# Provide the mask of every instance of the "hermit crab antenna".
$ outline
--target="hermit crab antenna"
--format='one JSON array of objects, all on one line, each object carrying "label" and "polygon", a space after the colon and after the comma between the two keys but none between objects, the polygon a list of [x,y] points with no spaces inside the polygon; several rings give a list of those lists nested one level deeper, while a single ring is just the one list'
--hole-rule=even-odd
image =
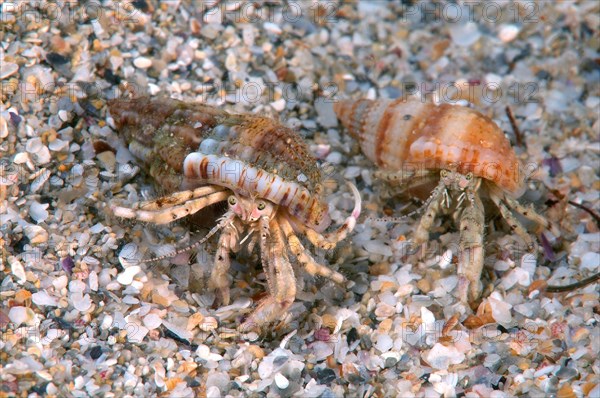
[{"label": "hermit crab antenna", "polygon": [[235,215],[236,214],[228,212],[222,217],[221,217],[219,222],[209,231],[205,237],[197,241],[192,244],[165,255],[160,256],[151,258],[146,260],[140,261],[139,264],[144,264],[159,261],[167,258],[171,258],[194,249],[205,243],[209,239],[217,232],[231,222]]},{"label": "hermit crab antenna", "polygon": [[396,223],[403,221],[415,215],[422,213],[430,204],[433,200],[439,193],[440,190],[443,189],[443,184],[441,180],[439,184],[428,198],[420,207],[413,211],[404,215],[396,217],[382,217],[378,218],[372,217],[367,218],[367,221],[375,222]]}]

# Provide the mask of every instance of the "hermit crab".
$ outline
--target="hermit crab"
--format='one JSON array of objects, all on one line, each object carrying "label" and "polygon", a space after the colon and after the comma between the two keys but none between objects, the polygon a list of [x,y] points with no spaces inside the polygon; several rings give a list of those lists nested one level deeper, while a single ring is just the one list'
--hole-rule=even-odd
[{"label": "hermit crab", "polygon": [[436,105],[415,100],[362,100],[341,101],[334,104],[336,114],[351,136],[357,139],[364,154],[380,168],[377,176],[392,184],[422,183],[427,180],[438,181],[432,193],[423,205],[424,213],[413,236],[413,244],[420,245],[428,241],[430,230],[439,211],[453,214],[460,231],[458,262],[458,295],[462,302],[475,301],[480,295],[482,289],[480,279],[484,262],[484,237],[485,214],[481,196],[489,198],[498,208],[510,227],[525,243],[529,251],[533,250],[535,242],[512,212],[516,212],[545,228],[549,228],[549,222],[531,208],[521,205],[516,199],[524,192],[526,172],[502,131],[491,119],[470,108],[448,104]]},{"label": "hermit crab", "polygon": [[198,246],[222,230],[208,286],[215,289],[222,305],[230,301],[229,284],[230,252],[237,253],[244,247],[250,252],[258,246],[267,281],[268,294],[241,326],[240,330],[251,330],[267,325],[283,316],[296,298],[296,282],[290,254],[311,274],[327,277],[340,284],[345,280],[342,275],[318,263],[304,246],[297,234],[304,235],[315,247],[332,249],[353,230],[361,209],[360,195],[354,185],[348,184],[354,196],[354,209],[337,230],[325,233],[331,222],[328,213],[328,204],[322,197],[323,171],[303,140],[292,130],[269,118],[253,115],[237,115],[208,105],[187,103],[171,99],[152,99],[145,97],[133,100],[120,99],[109,101],[108,107],[117,128],[124,136],[132,153],[146,164],[149,173],[162,188],[175,192],[159,199],[137,203],[131,207],[111,205],[115,216],[162,224],[185,217],[213,204],[226,201],[228,209],[206,236],[193,245]]}]

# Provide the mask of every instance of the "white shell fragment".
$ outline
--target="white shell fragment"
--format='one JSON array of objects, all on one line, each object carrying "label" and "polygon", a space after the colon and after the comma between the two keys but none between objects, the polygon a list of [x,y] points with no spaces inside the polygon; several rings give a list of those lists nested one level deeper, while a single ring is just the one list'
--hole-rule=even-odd
[{"label": "white shell fragment", "polygon": [[11,308],[8,313],[8,317],[13,324],[17,327],[21,325],[33,325],[36,320],[36,316],[34,312],[31,308],[21,306],[17,306]]},{"label": "white shell fragment", "polygon": [[131,285],[133,281],[133,278],[141,271],[141,267],[137,266],[131,266],[127,268],[117,276],[117,280],[120,284],[125,285]]},{"label": "white shell fragment", "polygon": [[29,213],[32,219],[36,222],[41,222],[45,221],[48,217],[49,213],[46,209],[50,206],[47,203],[41,204],[39,202],[35,201],[31,203]]},{"label": "white shell fragment", "polygon": [[3,61],[2,66],[0,73],[0,80],[6,79],[7,78],[13,75],[17,72],[19,68],[17,64],[10,62],[4,62]]},{"label": "white shell fragment", "polygon": [[152,66],[152,61],[150,58],[144,57],[137,57],[133,62],[136,67],[142,69],[146,69]]}]

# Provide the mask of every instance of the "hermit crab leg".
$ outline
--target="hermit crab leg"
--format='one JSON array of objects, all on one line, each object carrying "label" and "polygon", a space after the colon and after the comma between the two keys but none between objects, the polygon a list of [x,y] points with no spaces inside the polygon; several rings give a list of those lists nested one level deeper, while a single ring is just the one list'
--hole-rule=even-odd
[{"label": "hermit crab leg", "polygon": [[421,219],[414,234],[413,243],[418,246],[427,241],[429,237],[429,232],[440,209],[441,202],[444,196],[443,195],[446,189],[443,180],[439,184],[434,190],[427,202],[428,204],[424,214]]},{"label": "hermit crab leg", "polygon": [[270,259],[273,253],[270,252],[269,242],[269,238],[271,234],[270,227],[270,221],[267,217],[262,217],[259,221],[259,235],[260,233],[259,243],[261,255],[261,261],[264,268],[269,292],[273,292],[274,288],[274,271],[272,268],[272,263]]},{"label": "hermit crab leg", "polygon": [[534,240],[527,232],[518,219],[513,215],[508,207],[504,203],[501,199],[492,193],[491,198],[498,207],[503,217],[506,221],[511,229],[526,243],[527,250],[531,250],[535,247]]},{"label": "hermit crab leg", "polygon": [[[262,325],[268,324],[276,320],[285,313],[295,300],[296,290],[296,283],[293,268],[284,251],[285,241],[281,228],[277,222],[272,222],[271,226],[273,230],[269,240],[261,227],[261,252],[264,264],[267,269],[266,273],[271,275],[272,280],[269,284],[269,295],[263,299],[256,309],[240,327],[240,331],[247,331],[255,329]],[[269,221],[267,217],[266,224],[268,229]],[[264,227],[265,222],[261,219],[261,223]]]},{"label": "hermit crab leg", "polygon": [[325,234],[321,234],[318,232],[305,227],[299,222],[294,222],[294,224],[309,240],[312,244],[323,249],[328,250],[332,249],[337,243],[345,238],[355,227],[361,211],[361,201],[360,194],[355,186],[351,182],[346,182],[352,191],[355,202],[354,208],[350,216],[346,218],[345,222],[335,231]]},{"label": "hermit crab leg", "polygon": [[176,192],[170,195],[153,200],[139,202],[132,207],[132,209],[149,211],[154,210],[159,210],[163,208],[181,204],[194,199],[203,197],[208,195],[214,193],[226,190],[227,188],[215,185],[208,185],[210,186],[205,186],[191,190]]},{"label": "hermit crab leg", "polygon": [[116,216],[124,218],[134,218],[140,221],[150,222],[158,224],[165,224],[190,215],[195,213],[208,206],[226,200],[229,195],[228,191],[219,191],[200,198],[188,201],[183,204],[162,209],[163,210],[142,210],[112,205],[111,208]]},{"label": "hermit crab leg", "polygon": [[471,194],[472,200],[467,203],[460,217],[460,229],[459,260],[457,272],[459,279],[458,295],[460,300],[466,303],[469,299],[473,300],[480,296],[481,288],[480,276],[483,269],[484,259],[483,239],[484,231],[484,208],[478,194]]},{"label": "hermit crab leg", "polygon": [[214,264],[209,282],[209,287],[217,291],[221,305],[228,305],[230,301],[229,285],[230,281],[228,277],[228,272],[230,268],[230,251],[235,245],[239,237],[235,228],[231,223],[235,215],[232,211],[219,225],[224,225],[223,232],[219,238],[218,247],[215,257]]},{"label": "hermit crab leg", "polygon": [[285,236],[289,248],[306,270],[306,271],[312,275],[317,275],[326,277],[341,285],[345,280],[343,275],[331,269],[316,262],[314,258],[310,254],[307,249],[303,246],[300,240],[293,231],[293,228],[289,221],[283,215],[280,219],[281,227]]},{"label": "hermit crab leg", "polygon": [[535,211],[532,207],[527,207],[521,204],[517,201],[510,197],[505,195],[503,199],[509,207],[513,209],[528,219],[532,221],[545,228],[550,228],[550,224],[547,219],[542,216]]}]

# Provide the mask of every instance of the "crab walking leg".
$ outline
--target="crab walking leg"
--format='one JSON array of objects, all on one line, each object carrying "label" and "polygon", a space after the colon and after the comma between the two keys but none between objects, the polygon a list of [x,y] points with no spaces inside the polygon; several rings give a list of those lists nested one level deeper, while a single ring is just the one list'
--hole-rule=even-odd
[{"label": "crab walking leg", "polygon": [[149,211],[162,209],[169,206],[179,205],[179,204],[209,195],[214,193],[226,190],[227,188],[214,185],[209,185],[190,190],[176,192],[170,195],[156,199],[147,201],[139,202],[132,207],[132,209]]},{"label": "crab walking leg", "polygon": [[547,229],[551,226],[550,222],[546,218],[539,214],[531,207],[528,208],[512,198],[506,195],[505,195],[503,199],[509,207],[513,209],[528,219]]},{"label": "crab walking leg", "polygon": [[429,232],[440,209],[441,202],[444,197],[443,192],[445,192],[445,188],[444,184],[441,180],[440,183],[434,190],[432,194],[426,203],[428,203],[425,212],[420,221],[414,234],[413,243],[418,246],[428,241],[429,237]]},{"label": "crab walking leg", "polygon": [[316,262],[301,242],[294,232],[292,226],[285,216],[280,217],[281,227],[285,235],[288,246],[292,252],[297,258],[299,262],[303,265],[307,272],[313,275],[318,275],[326,277],[341,285],[345,280],[343,275],[331,269]]},{"label": "crab walking leg", "polygon": [[484,235],[484,207],[477,193],[470,193],[472,196],[472,200],[468,201],[460,217],[460,230],[459,259],[457,273],[459,278],[458,295],[460,300],[465,303],[469,300],[474,300],[479,297],[481,290],[481,284],[480,279],[483,268],[484,260],[483,235]]},{"label": "crab walking leg", "polygon": [[494,202],[498,207],[504,219],[505,219],[509,226],[525,243],[527,250],[533,250],[535,247],[534,239],[528,234],[526,229],[522,225],[516,217],[511,213],[510,209],[506,206],[502,200],[495,195],[491,195],[491,197]]},{"label": "crab walking leg", "polygon": [[200,198],[188,201],[183,204],[154,211],[141,210],[113,205],[111,209],[116,216],[124,218],[134,218],[140,221],[150,222],[158,224],[165,224],[190,215],[195,213],[208,206],[226,200],[229,195],[228,191],[219,191]]},{"label": "crab walking leg", "polygon": [[312,244],[325,250],[329,250],[336,246],[337,243],[345,238],[355,227],[361,211],[361,199],[360,194],[355,186],[351,183],[347,182],[353,194],[355,202],[354,208],[350,216],[346,218],[345,222],[335,231],[325,234],[321,234],[311,229],[303,227],[301,222],[294,222],[294,224],[309,240]]},{"label": "crab walking leg", "polygon": [[220,237],[218,243],[218,248],[215,257],[214,264],[209,281],[209,287],[217,292],[219,301],[223,305],[228,305],[230,301],[230,295],[229,290],[230,280],[228,272],[230,268],[230,252],[234,249],[239,238],[236,228],[231,222],[236,215],[232,213],[222,220],[226,223],[223,227],[223,232]]},{"label": "crab walking leg", "polygon": [[272,229],[271,239],[263,239],[261,234],[261,250],[263,258],[268,263],[263,265],[268,268],[267,273],[271,274],[273,279],[271,285],[268,296],[262,300],[256,309],[240,327],[240,331],[244,332],[254,330],[279,319],[289,308],[295,300],[296,290],[296,281],[292,266],[284,251],[285,247],[285,239],[277,221],[270,224]]},{"label": "crab walking leg", "polygon": [[273,254],[270,247],[269,239],[271,235],[270,224],[270,220],[266,217],[262,217],[259,221],[259,235],[260,233],[259,243],[261,259],[261,262],[265,271],[266,280],[269,293],[273,292],[275,288],[274,285],[274,271],[272,265],[273,265],[271,258]]}]

